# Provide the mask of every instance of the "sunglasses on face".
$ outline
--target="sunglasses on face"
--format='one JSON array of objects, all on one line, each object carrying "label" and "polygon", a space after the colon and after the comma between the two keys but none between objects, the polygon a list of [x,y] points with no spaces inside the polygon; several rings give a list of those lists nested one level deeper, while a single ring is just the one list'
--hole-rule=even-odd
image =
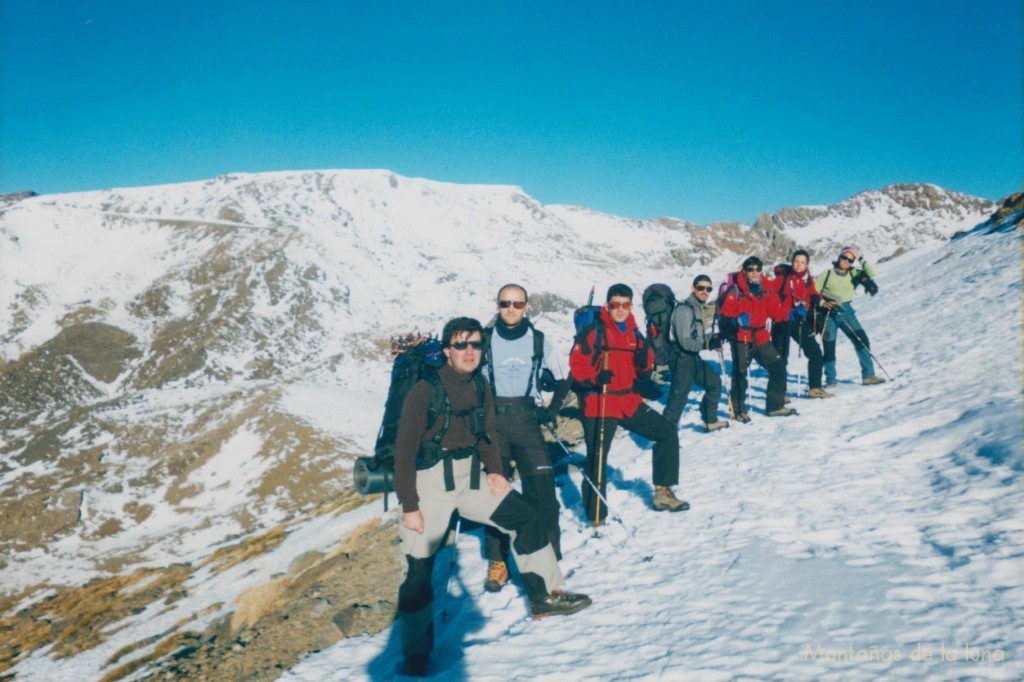
[{"label": "sunglasses on face", "polygon": [[841,255],[840,258],[841,261],[845,261],[851,264],[855,262],[855,259],[846,255]]},{"label": "sunglasses on face", "polygon": [[712,286],[705,286],[699,285],[694,287],[696,291],[701,292],[706,292],[710,293],[712,290]]},{"label": "sunglasses on face", "polygon": [[456,350],[463,351],[470,347],[471,347],[475,350],[481,350],[484,345],[482,341],[457,341],[451,343],[450,346]]},{"label": "sunglasses on face", "polygon": [[622,310],[628,311],[632,309],[632,302],[628,301],[625,302],[613,301],[607,303],[607,307],[611,310],[624,309]]},{"label": "sunglasses on face", "polygon": [[746,272],[761,272],[762,268],[759,266],[750,266],[746,268],[745,269]]},{"label": "sunglasses on face", "polygon": [[513,306],[516,310],[522,310],[527,305],[526,301],[501,300],[498,304],[500,308],[505,309]]}]

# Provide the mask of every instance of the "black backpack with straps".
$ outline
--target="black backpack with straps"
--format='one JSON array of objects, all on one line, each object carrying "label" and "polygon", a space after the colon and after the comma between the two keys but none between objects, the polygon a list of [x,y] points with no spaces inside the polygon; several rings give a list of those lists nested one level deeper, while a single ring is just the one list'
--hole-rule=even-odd
[{"label": "black backpack with straps", "polygon": [[387,510],[387,493],[394,491],[394,460],[399,418],[405,399],[412,387],[422,380],[427,382],[431,389],[427,418],[428,429],[441,418],[445,420],[439,432],[429,441],[422,444],[417,455],[417,469],[424,469],[434,465],[444,457],[439,444],[449,427],[452,416],[468,417],[471,421],[471,430],[481,438],[484,434],[484,390],[483,379],[478,372],[473,378],[477,391],[477,406],[471,410],[457,411],[451,409],[450,403],[437,372],[446,363],[439,340],[410,335],[408,339],[391,340],[395,355],[384,413],[372,457],[357,458],[352,472],[356,490],[363,495],[385,493],[384,503]]},{"label": "black backpack with straps", "polygon": [[675,354],[670,339],[670,330],[672,314],[677,304],[677,300],[673,291],[667,284],[657,283],[647,287],[642,296],[642,305],[645,313],[647,338],[654,353],[656,365],[670,365]]}]

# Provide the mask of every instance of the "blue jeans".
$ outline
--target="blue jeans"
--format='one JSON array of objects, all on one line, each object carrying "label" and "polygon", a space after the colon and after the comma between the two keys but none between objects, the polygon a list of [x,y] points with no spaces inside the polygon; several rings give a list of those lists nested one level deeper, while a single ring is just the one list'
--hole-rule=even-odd
[{"label": "blue jeans", "polygon": [[833,309],[828,315],[823,335],[825,384],[833,384],[837,383],[836,362],[836,342],[840,328],[853,344],[860,364],[862,380],[874,376],[874,371],[872,359],[870,352],[870,344],[867,334],[858,320],[854,309],[851,303],[844,303],[841,308]]}]

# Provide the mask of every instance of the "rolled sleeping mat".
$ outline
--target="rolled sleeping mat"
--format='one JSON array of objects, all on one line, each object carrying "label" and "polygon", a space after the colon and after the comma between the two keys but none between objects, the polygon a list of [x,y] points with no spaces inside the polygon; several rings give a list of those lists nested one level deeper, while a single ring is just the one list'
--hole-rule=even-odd
[{"label": "rolled sleeping mat", "polygon": [[394,472],[389,468],[380,464],[374,457],[360,457],[356,459],[353,471],[353,481],[358,492],[363,495],[369,495],[394,492]]}]

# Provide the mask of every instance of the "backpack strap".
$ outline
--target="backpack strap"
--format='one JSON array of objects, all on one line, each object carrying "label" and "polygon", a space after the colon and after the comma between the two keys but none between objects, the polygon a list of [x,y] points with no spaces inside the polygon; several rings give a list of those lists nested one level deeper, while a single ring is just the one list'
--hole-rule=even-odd
[{"label": "backpack strap", "polygon": [[[478,371],[473,377],[477,398],[476,406],[467,410],[452,410],[449,396],[436,373],[428,378],[431,387],[431,398],[428,410],[428,429],[440,418],[444,419],[441,427],[428,442],[421,445],[421,452],[424,447],[433,451],[433,456],[443,461],[445,486],[448,493],[455,490],[454,474],[452,463],[453,459],[472,458],[470,485],[471,489],[480,490],[480,462],[478,448],[479,440],[486,437],[486,433],[476,434],[477,438],[473,445],[449,451],[443,449],[441,442],[450,427],[452,415],[466,417],[484,409],[485,393],[483,378]],[[437,463],[436,459],[425,469]]]},{"label": "backpack strap", "polygon": [[496,397],[496,388],[493,364],[493,357],[491,345],[494,329],[494,325],[487,325],[483,331],[483,337],[484,345],[482,362],[487,367],[488,377],[492,392]]},{"label": "backpack strap", "polygon": [[527,320],[533,335],[533,352],[531,369],[526,392],[526,398],[532,395],[535,377],[539,383],[539,378],[544,355],[544,334],[538,330]]}]

